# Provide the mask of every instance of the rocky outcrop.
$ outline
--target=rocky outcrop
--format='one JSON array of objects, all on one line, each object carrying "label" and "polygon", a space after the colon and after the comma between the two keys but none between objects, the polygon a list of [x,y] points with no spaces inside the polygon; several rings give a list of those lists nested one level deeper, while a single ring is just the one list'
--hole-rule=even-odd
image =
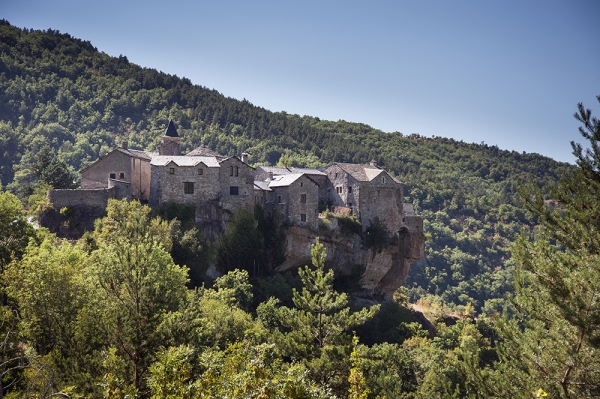
[{"label": "rocky outcrop", "polygon": [[106,210],[101,207],[85,205],[77,205],[75,206],[64,207],[59,210],[54,208],[49,208],[40,215],[38,222],[41,226],[48,228],[50,232],[54,233],[59,237],[74,240],[81,238],[86,231],[92,231],[94,228],[94,221],[99,218],[106,216]]},{"label": "rocky outcrop", "polygon": [[384,295],[386,299],[390,299],[393,294],[405,281],[412,263],[424,258],[424,236],[422,232],[414,232],[404,231],[375,248],[367,248],[359,235],[343,235],[334,225],[332,230],[316,232],[309,229],[297,226],[291,226],[286,230],[287,240],[287,259],[277,270],[284,271],[311,264],[310,246],[319,237],[320,242],[326,247],[327,255],[326,265],[332,268],[336,273],[349,274],[355,264],[365,265],[365,272],[363,276],[362,283],[365,294],[376,295]]}]

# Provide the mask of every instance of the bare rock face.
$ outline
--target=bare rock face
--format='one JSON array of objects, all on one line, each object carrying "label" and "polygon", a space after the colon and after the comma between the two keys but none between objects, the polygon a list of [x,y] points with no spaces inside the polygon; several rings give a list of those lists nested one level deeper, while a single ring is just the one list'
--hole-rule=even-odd
[{"label": "bare rock face", "polygon": [[367,248],[359,235],[344,236],[335,228],[322,234],[303,227],[292,226],[286,231],[287,239],[287,259],[277,270],[284,271],[311,264],[310,246],[314,243],[317,237],[326,248],[327,257],[326,262],[328,267],[332,268],[335,273],[350,274],[353,265],[358,264],[364,265],[366,269],[362,281],[363,288],[366,294],[377,295],[384,295],[386,299],[390,299],[394,292],[403,284],[406,279],[412,263],[424,258],[424,236],[422,232],[411,232],[407,231],[377,248]]}]

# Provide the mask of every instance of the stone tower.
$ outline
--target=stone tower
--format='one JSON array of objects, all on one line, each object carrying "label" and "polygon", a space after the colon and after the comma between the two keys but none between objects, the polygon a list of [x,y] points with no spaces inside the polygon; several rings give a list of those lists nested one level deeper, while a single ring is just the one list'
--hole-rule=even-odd
[{"label": "stone tower", "polygon": [[181,138],[179,136],[172,120],[170,120],[168,126],[162,139],[160,145],[159,151],[159,155],[180,155],[180,142]]}]

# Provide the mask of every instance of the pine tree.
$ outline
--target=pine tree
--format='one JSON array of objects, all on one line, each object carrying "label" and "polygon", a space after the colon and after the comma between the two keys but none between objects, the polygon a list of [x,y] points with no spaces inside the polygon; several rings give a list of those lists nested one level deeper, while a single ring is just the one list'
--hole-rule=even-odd
[{"label": "pine tree", "polygon": [[577,160],[578,168],[561,179],[560,183],[549,188],[549,195],[552,200],[547,200],[540,188],[533,184],[521,187],[520,192],[526,208],[536,216],[539,226],[532,235],[523,233],[513,247],[513,257],[516,262],[514,304],[517,312],[515,320],[500,323],[504,344],[500,346],[501,361],[497,365],[497,371],[483,370],[480,375],[491,396],[504,397],[530,397],[541,389],[551,397],[562,398],[576,398],[597,396],[600,391],[600,200],[600,122],[591,116],[591,111],[579,103],[579,112],[574,116],[584,124],[580,131],[591,147],[584,151],[580,144],[571,143]]},{"label": "pine tree", "polygon": [[352,328],[363,324],[372,318],[380,310],[378,305],[355,312],[351,312],[346,294],[336,292],[333,288],[334,270],[325,271],[326,249],[318,240],[311,247],[312,262],[314,270],[307,266],[298,271],[304,286],[302,291],[293,290],[293,300],[295,308],[282,307],[279,312],[279,319],[282,325],[289,329],[283,340],[284,351],[286,355],[306,364],[312,378],[324,387],[332,388],[339,393],[347,392],[350,367],[348,359],[352,349],[352,338],[349,332]]}]

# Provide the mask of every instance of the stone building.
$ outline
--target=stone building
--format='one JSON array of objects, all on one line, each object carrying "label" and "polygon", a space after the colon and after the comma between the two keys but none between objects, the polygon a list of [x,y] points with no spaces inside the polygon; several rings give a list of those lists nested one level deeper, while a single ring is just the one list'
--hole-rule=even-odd
[{"label": "stone building", "polygon": [[308,176],[319,185],[319,199],[326,198],[327,188],[327,174],[319,170],[315,169],[292,167],[280,167],[258,166],[255,171],[255,180],[260,181],[264,181],[275,176],[281,176],[291,174],[303,174]]},{"label": "stone building", "polygon": [[127,142],[123,141],[122,146],[101,157],[96,161],[87,167],[80,171],[81,175],[81,189],[107,189],[109,186],[109,179],[130,183],[131,187],[131,198],[140,200],[145,202],[149,200],[150,184],[150,162],[153,154],[143,151],[128,149]]},{"label": "stone building", "polygon": [[365,230],[376,216],[385,223],[390,232],[400,234],[405,231],[422,233],[422,218],[413,214],[412,207],[403,204],[402,184],[374,163],[367,165],[336,163],[322,170],[302,168],[284,168],[260,166],[255,169],[246,163],[248,154],[241,154],[241,158],[235,157],[225,157],[203,146],[199,147],[185,155],[181,155],[180,144],[181,139],[172,121],[170,121],[160,142],[159,154],[129,149],[126,142],[81,171],[82,188],[77,190],[52,190],[47,196],[61,206],[90,205],[105,206],[107,198],[120,198],[137,199],[147,203],[152,207],[160,207],[172,203],[196,206],[196,222],[220,226],[236,210],[242,208],[252,212],[255,203],[261,204],[267,217],[277,211],[282,220],[294,225],[318,229],[319,203],[332,205],[335,211],[358,216]]},{"label": "stone building", "polygon": [[177,156],[181,154],[180,147],[180,142],[181,140],[179,136],[172,120],[170,120],[164,135],[162,137],[159,149],[159,155],[168,155]]},{"label": "stone building", "polygon": [[284,221],[294,225],[308,227],[314,229],[318,229],[318,215],[319,185],[308,175],[301,173],[293,173],[273,176],[264,181],[255,181],[255,194],[254,203],[260,203],[268,216],[277,211]]},{"label": "stone building", "polygon": [[404,212],[403,195],[403,185],[386,171],[378,167],[374,161],[368,165],[341,163],[336,163],[324,169],[327,176],[327,200],[333,205],[334,209],[347,213],[357,215],[362,222],[363,230],[368,228],[371,220],[377,217],[384,222],[390,232],[397,233],[403,228],[413,231],[422,231],[422,218],[418,216],[409,216]]}]

